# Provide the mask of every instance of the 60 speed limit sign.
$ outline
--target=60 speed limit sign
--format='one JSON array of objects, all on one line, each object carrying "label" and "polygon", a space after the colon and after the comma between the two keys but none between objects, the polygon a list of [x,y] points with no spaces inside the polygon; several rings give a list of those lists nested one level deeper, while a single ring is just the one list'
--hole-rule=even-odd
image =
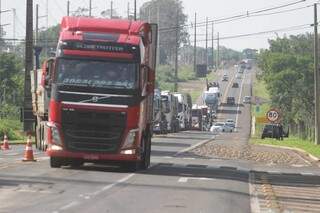
[{"label": "60 speed limit sign", "polygon": [[267,113],[266,115],[267,119],[271,122],[275,122],[279,120],[280,116],[280,114],[278,110],[276,109],[270,109]]}]

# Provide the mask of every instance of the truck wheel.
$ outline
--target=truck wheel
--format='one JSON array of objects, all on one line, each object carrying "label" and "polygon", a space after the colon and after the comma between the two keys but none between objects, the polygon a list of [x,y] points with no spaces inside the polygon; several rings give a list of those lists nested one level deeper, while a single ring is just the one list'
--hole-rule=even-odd
[{"label": "truck wheel", "polygon": [[71,167],[75,168],[79,168],[79,167],[83,166],[84,162],[82,160],[78,159],[75,159],[71,160]]},{"label": "truck wheel", "polygon": [[56,157],[50,157],[50,167],[53,168],[60,168],[62,165],[61,159]]},{"label": "truck wheel", "polygon": [[144,145],[144,151],[142,155],[142,159],[140,163],[140,169],[144,170],[148,168],[150,164],[151,152],[151,138],[148,133],[148,135],[144,137],[143,141]]},{"label": "truck wheel", "polygon": [[40,147],[41,151],[46,151],[45,139],[44,136],[45,138],[44,131],[44,125],[42,122],[40,125],[40,143],[41,149]]}]

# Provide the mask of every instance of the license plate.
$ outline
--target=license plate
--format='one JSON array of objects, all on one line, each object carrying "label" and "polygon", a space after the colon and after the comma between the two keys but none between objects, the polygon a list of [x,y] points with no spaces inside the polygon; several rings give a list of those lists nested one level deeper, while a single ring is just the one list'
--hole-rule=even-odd
[{"label": "license plate", "polygon": [[99,158],[99,156],[97,155],[86,155],[85,154],[84,159],[89,160],[98,160]]}]

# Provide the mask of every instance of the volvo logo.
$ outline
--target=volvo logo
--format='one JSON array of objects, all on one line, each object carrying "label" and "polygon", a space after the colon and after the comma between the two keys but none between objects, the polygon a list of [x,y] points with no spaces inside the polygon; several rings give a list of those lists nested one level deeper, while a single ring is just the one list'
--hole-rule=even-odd
[{"label": "volvo logo", "polygon": [[92,102],[96,103],[97,102],[99,101],[99,97],[95,96],[92,97]]}]

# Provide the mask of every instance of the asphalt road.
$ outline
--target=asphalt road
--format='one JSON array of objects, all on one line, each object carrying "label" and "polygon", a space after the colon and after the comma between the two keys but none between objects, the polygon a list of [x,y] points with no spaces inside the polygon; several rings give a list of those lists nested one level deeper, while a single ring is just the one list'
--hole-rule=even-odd
[{"label": "asphalt road", "polygon": [[[300,212],[306,210],[317,212],[320,208],[320,177],[319,167],[308,163],[307,159],[302,159],[301,167],[270,166],[249,161],[224,159],[220,157],[207,157],[191,151],[208,143],[245,148],[248,144],[250,128],[250,105],[242,105],[242,97],[250,94],[252,71],[244,73],[241,79],[234,79],[235,71],[228,70],[230,81],[221,83],[221,88],[224,93],[223,101],[228,96],[234,96],[239,104],[235,106],[227,106],[222,103],[217,120],[224,120],[229,117],[237,121],[237,132],[221,134],[216,136],[206,132],[189,131],[161,136],[155,136],[152,141],[152,165],[146,172],[128,173],[117,167],[90,164],[86,164],[78,169],[67,167],[56,169],[49,168],[48,158],[42,152],[34,152],[38,162],[25,163],[21,161],[23,154],[23,146],[14,146],[8,151],[0,151],[0,212],[30,212],[34,213],[41,212],[148,212],[200,212],[204,213],[221,212],[283,212],[288,204],[295,207],[294,212]],[[233,81],[239,82],[240,87],[236,89],[230,87]]]}]

